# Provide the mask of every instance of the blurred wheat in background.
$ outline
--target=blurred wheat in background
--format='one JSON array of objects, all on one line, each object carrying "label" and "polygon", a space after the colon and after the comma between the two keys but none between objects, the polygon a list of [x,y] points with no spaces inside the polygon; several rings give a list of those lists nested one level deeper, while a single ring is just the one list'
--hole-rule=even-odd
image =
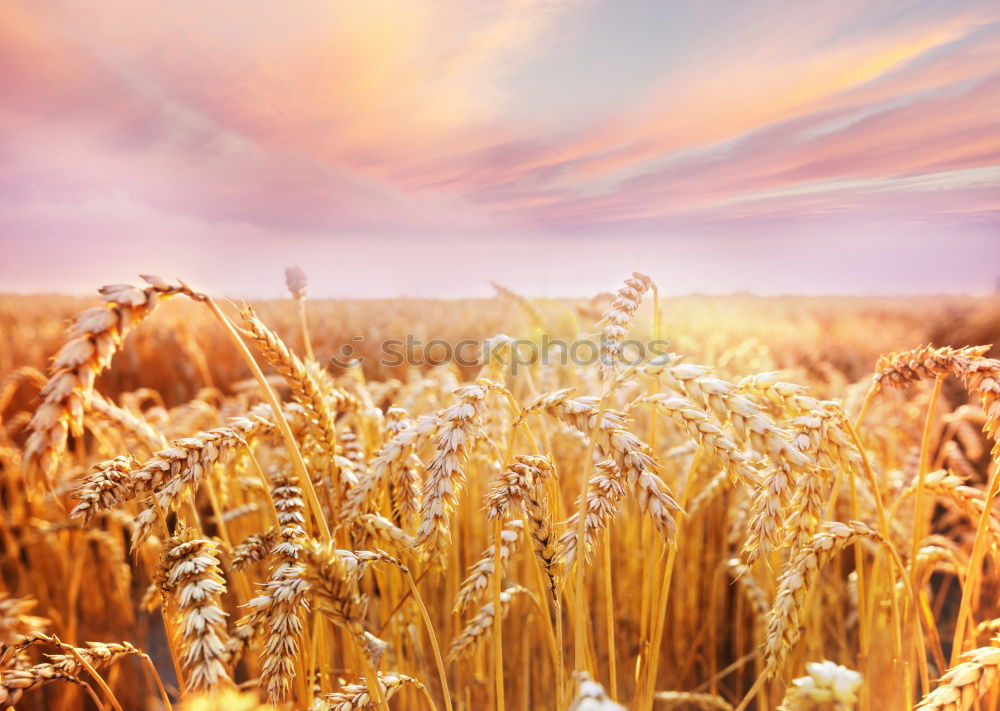
[{"label": "blurred wheat in background", "polygon": [[[180,283],[147,276],[143,286],[103,286],[98,300],[9,296],[0,300],[0,645],[0,709],[274,709],[601,710],[622,709],[996,709],[1000,700],[1000,517],[995,503],[1000,466],[1000,362],[987,344],[1000,338],[1000,301],[968,297],[894,299],[711,297],[660,298],[654,276],[633,274],[617,292],[585,300],[528,299],[498,284],[494,300],[308,302],[302,269],[286,272],[291,299],[239,307]],[[441,361],[427,343],[481,343],[476,362]],[[591,344],[593,363],[561,359],[554,341]],[[418,341],[408,363],[382,359],[386,340]],[[632,342],[670,344],[661,352],[628,359]],[[346,344],[360,366],[336,366]]]}]

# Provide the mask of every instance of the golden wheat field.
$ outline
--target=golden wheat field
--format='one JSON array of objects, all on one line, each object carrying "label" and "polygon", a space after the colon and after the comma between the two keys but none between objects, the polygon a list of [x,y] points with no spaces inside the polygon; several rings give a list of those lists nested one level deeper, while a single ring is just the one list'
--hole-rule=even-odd
[{"label": "golden wheat field", "polygon": [[496,298],[473,300],[309,301],[304,274],[288,270],[288,299],[245,305],[157,276],[105,287],[93,298],[5,296],[0,304],[0,709],[199,710],[650,711],[654,709],[784,709],[788,711],[1000,709],[1000,511],[997,506],[1000,419],[1000,300],[968,297],[859,298],[660,296],[655,275],[634,274],[590,299],[530,299],[496,284]]}]

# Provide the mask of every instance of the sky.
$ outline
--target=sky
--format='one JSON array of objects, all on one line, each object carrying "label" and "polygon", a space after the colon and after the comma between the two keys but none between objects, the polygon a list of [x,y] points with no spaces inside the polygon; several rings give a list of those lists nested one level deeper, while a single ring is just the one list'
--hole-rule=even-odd
[{"label": "sky", "polygon": [[245,0],[152,2],[148,0],[0,0],[0,291],[84,293],[145,271],[183,280],[212,293],[261,298],[283,293],[283,266],[298,262],[309,276],[312,296],[489,295],[491,279],[533,296],[584,295],[613,288],[633,269],[651,273],[666,293],[984,293],[1000,287],[1000,5],[993,1],[775,0],[463,0],[358,2]]}]

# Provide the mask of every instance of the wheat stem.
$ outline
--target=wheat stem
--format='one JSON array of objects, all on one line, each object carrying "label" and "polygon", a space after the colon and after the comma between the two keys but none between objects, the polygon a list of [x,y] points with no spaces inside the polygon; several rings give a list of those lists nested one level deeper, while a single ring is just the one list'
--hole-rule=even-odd
[{"label": "wheat stem", "polygon": [[974,591],[978,585],[988,545],[989,522],[994,500],[1000,487],[1000,466],[994,465],[988,484],[987,494],[977,527],[972,552],[970,556],[966,581],[963,591],[956,622],[950,664],[955,667],[963,650],[967,622],[971,614],[971,603]]}]

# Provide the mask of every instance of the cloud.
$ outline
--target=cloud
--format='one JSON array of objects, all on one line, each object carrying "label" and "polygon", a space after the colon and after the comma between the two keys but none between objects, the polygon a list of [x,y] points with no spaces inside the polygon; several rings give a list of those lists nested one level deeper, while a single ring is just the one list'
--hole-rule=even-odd
[{"label": "cloud", "polygon": [[700,234],[738,240],[747,232],[793,233],[807,224],[864,230],[933,225],[971,238],[1000,225],[995,173],[1000,167],[1000,10],[977,0],[899,4],[887,1],[767,2],[742,5],[710,0],[685,13],[672,2],[624,10],[611,2],[504,1],[336,3],[314,0],[278,5],[262,0],[195,3],[0,0],[0,243],[7,250],[30,235],[53,246],[84,239],[107,244],[124,223],[164,238],[170,230],[188,230],[204,242],[309,246],[367,239],[417,254],[419,241],[492,244],[519,235],[560,244],[597,235]]}]

